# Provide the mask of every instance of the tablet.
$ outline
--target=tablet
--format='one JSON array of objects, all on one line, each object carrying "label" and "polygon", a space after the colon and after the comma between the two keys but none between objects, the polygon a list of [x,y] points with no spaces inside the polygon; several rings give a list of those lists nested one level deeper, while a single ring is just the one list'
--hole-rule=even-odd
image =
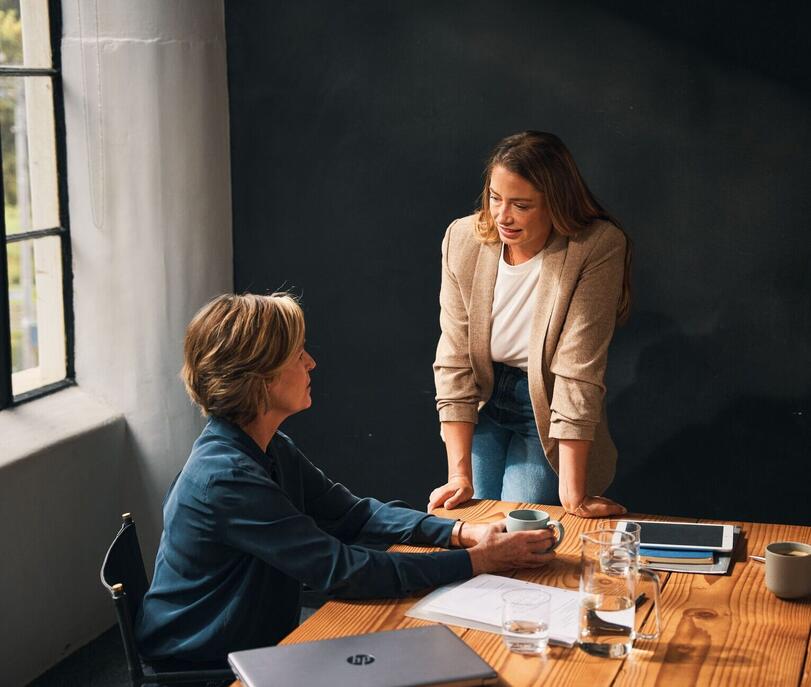
[{"label": "tablet", "polygon": [[640,525],[640,546],[667,549],[679,549],[708,550],[726,552],[731,551],[733,546],[733,525],[691,523],[684,523],[657,521],[634,521]]}]

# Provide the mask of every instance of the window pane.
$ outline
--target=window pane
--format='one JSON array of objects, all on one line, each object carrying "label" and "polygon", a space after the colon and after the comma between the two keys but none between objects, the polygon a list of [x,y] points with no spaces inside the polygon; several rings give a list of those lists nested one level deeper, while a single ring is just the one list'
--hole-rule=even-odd
[{"label": "window pane", "polygon": [[34,229],[45,229],[59,226],[59,218],[53,110],[52,81],[50,77],[1,77],[0,82],[0,139],[2,151],[6,230],[7,235]]},{"label": "window pane", "polygon": [[7,245],[8,259],[10,318],[12,347],[12,391],[15,396],[31,390],[63,379],[66,373],[65,358],[65,339],[62,291],[61,244],[60,237],[50,236],[33,240],[15,242]]},{"label": "window pane", "polygon": [[0,64],[7,66],[48,67],[52,66],[49,32],[49,20],[47,0],[0,0]]}]

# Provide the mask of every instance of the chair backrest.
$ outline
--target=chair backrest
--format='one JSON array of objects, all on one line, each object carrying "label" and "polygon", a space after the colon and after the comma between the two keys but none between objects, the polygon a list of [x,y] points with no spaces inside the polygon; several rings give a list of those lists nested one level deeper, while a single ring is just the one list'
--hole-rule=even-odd
[{"label": "chair backrest", "polygon": [[129,512],[122,515],[122,526],[107,551],[100,572],[101,581],[111,594],[115,608],[131,682],[133,686],[142,684],[144,680],[143,668],[135,640],[133,622],[137,615],[148,587],[148,582],[134,522]]},{"label": "chair backrest", "polygon": [[115,608],[130,676],[131,686],[136,687],[146,684],[165,684],[221,682],[231,683],[235,678],[230,669],[214,670],[191,670],[145,674],[134,636],[133,623],[141,606],[148,587],[148,582],[135,526],[131,514],[122,514],[122,526],[107,551],[100,572],[101,582],[111,594]]},{"label": "chair backrest", "polygon": [[119,584],[123,585],[131,618],[133,622],[139,610],[148,587],[148,581],[137,535],[135,524],[130,513],[122,515],[123,522],[121,528],[115,537],[108,550],[101,568],[100,576],[103,584],[112,593],[114,585]]}]

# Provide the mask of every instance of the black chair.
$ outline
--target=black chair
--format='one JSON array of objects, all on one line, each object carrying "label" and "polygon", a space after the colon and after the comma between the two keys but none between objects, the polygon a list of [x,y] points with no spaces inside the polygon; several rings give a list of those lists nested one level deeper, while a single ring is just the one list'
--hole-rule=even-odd
[{"label": "black chair", "polygon": [[101,582],[112,595],[127,662],[132,687],[139,687],[146,684],[164,684],[226,682],[235,680],[232,672],[228,670],[198,670],[167,672],[146,672],[136,645],[132,623],[139,610],[148,587],[148,582],[134,521],[129,513],[122,514],[122,525],[106,554],[100,572]]}]

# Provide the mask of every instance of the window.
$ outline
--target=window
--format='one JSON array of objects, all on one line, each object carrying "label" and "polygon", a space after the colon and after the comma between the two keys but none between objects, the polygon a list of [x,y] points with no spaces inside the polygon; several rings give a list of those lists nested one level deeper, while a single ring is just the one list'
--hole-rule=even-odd
[{"label": "window", "polygon": [[70,384],[73,377],[71,323],[71,270],[66,198],[64,127],[59,45],[61,26],[58,1],[38,0],[0,0],[0,178],[2,189],[0,207],[0,409]]}]

